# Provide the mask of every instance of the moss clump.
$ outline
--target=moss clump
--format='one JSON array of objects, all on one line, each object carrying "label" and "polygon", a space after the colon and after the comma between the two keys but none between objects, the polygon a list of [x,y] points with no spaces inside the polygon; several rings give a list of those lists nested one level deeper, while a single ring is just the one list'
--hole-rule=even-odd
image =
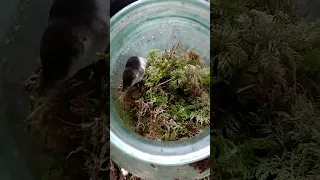
[{"label": "moss clump", "polygon": [[173,141],[194,136],[199,133],[203,129],[209,125],[210,121],[210,100],[209,96],[210,90],[210,69],[204,65],[202,57],[196,52],[189,50],[184,50],[177,45],[173,47],[170,51],[166,51],[162,52],[157,50],[150,50],[147,57],[148,65],[143,80],[131,88],[126,92],[121,92],[121,84],[119,88],[120,97],[119,99],[122,106],[122,110],[130,113],[125,113],[122,117],[127,125],[132,128],[135,132],[154,140],[158,140]]},{"label": "moss clump", "polygon": [[[320,27],[319,23],[305,21],[303,16],[298,15],[301,9],[296,9],[301,1],[257,0],[220,0],[212,2],[211,49],[212,54],[211,61],[214,77],[219,83],[222,78],[230,85],[222,87],[231,89],[230,92],[236,92],[240,89],[249,85],[256,84],[253,88],[241,93],[237,93],[233,101],[221,112],[217,107],[213,112],[213,119],[211,140],[212,170],[213,179],[262,180],[276,180],[295,179],[304,180],[319,179],[320,169],[319,153],[320,149],[320,103],[319,99],[320,81],[319,71]],[[221,109],[223,104],[216,97],[211,103]],[[231,96],[224,91],[219,92],[225,92],[216,96],[224,97],[224,100]],[[219,85],[214,87],[220,89]]]}]

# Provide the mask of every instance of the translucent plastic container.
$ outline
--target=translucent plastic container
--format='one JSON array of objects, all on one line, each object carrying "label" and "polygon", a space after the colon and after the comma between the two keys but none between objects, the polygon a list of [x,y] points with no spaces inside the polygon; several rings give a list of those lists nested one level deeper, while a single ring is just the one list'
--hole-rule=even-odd
[{"label": "translucent plastic container", "polygon": [[193,163],[210,157],[210,144],[209,127],[198,136],[184,141],[174,142],[161,142],[149,140],[135,133],[124,125],[123,121],[119,117],[116,99],[118,98],[117,93],[117,88],[121,80],[126,61],[131,56],[139,56],[146,57],[147,52],[152,49],[168,50],[174,45],[179,43],[182,48],[195,50],[201,54],[209,66],[210,52],[210,10],[209,3],[198,0],[140,0],[126,7],[112,17],[111,22],[110,40],[111,46],[110,50],[111,54],[111,83],[110,118],[111,157],[117,164],[131,173],[144,179],[179,179],[192,180],[208,176],[210,171],[209,164],[202,165],[201,170],[195,167]]}]

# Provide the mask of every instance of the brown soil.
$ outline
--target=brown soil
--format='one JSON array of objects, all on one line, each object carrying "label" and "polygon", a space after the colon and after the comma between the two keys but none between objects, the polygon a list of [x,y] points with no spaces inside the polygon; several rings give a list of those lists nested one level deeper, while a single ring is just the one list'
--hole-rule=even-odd
[{"label": "brown soil", "polygon": [[189,164],[189,166],[193,167],[194,169],[198,170],[198,171],[200,174],[204,172],[208,169],[210,168],[210,157],[207,158],[202,160],[194,163]]}]

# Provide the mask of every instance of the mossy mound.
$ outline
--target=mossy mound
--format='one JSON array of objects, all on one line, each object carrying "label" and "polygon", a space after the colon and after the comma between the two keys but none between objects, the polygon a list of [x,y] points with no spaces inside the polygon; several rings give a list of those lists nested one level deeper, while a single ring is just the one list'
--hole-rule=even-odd
[{"label": "mossy mound", "polygon": [[123,92],[120,84],[119,91],[120,96],[119,100],[123,111],[122,118],[128,126],[138,133],[150,139],[162,141],[174,141],[185,138],[193,137],[210,124],[210,68],[206,67],[201,56],[196,52],[189,50],[184,50],[177,45],[173,47],[170,51],[166,51],[162,52],[157,50],[151,50],[147,57],[148,63],[144,77],[141,82],[131,87],[127,92]]}]

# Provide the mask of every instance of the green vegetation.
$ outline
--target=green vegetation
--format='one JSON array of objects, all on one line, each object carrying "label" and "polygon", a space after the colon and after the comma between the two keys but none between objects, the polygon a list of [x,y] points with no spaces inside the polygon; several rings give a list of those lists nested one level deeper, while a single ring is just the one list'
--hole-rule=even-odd
[{"label": "green vegetation", "polygon": [[210,124],[210,100],[209,96],[210,78],[210,68],[206,67],[201,56],[196,52],[189,50],[183,50],[178,45],[173,47],[170,51],[166,51],[162,52],[157,50],[152,50],[147,54],[148,65],[146,69],[145,75],[141,82],[131,87],[127,92],[123,92],[120,85],[119,91],[120,95],[119,101],[122,106],[122,111],[130,113],[124,113],[122,118],[126,124],[136,132],[150,139],[169,141],[173,141],[194,136]]},{"label": "green vegetation", "polygon": [[[283,180],[292,179],[307,180],[320,179],[320,88],[319,84],[320,80],[319,72],[320,64],[319,58],[320,52],[320,24],[308,22],[303,19],[301,6],[295,1],[243,0],[219,0],[211,3],[211,28],[211,49],[213,53],[211,61],[213,78],[214,82],[219,82],[221,78],[230,83],[230,87],[235,91],[252,84],[256,85],[250,89],[237,95],[240,106],[235,107],[231,110],[220,111],[216,110],[212,112],[211,153],[212,179],[257,180]],[[220,107],[214,99],[212,105]]]}]

